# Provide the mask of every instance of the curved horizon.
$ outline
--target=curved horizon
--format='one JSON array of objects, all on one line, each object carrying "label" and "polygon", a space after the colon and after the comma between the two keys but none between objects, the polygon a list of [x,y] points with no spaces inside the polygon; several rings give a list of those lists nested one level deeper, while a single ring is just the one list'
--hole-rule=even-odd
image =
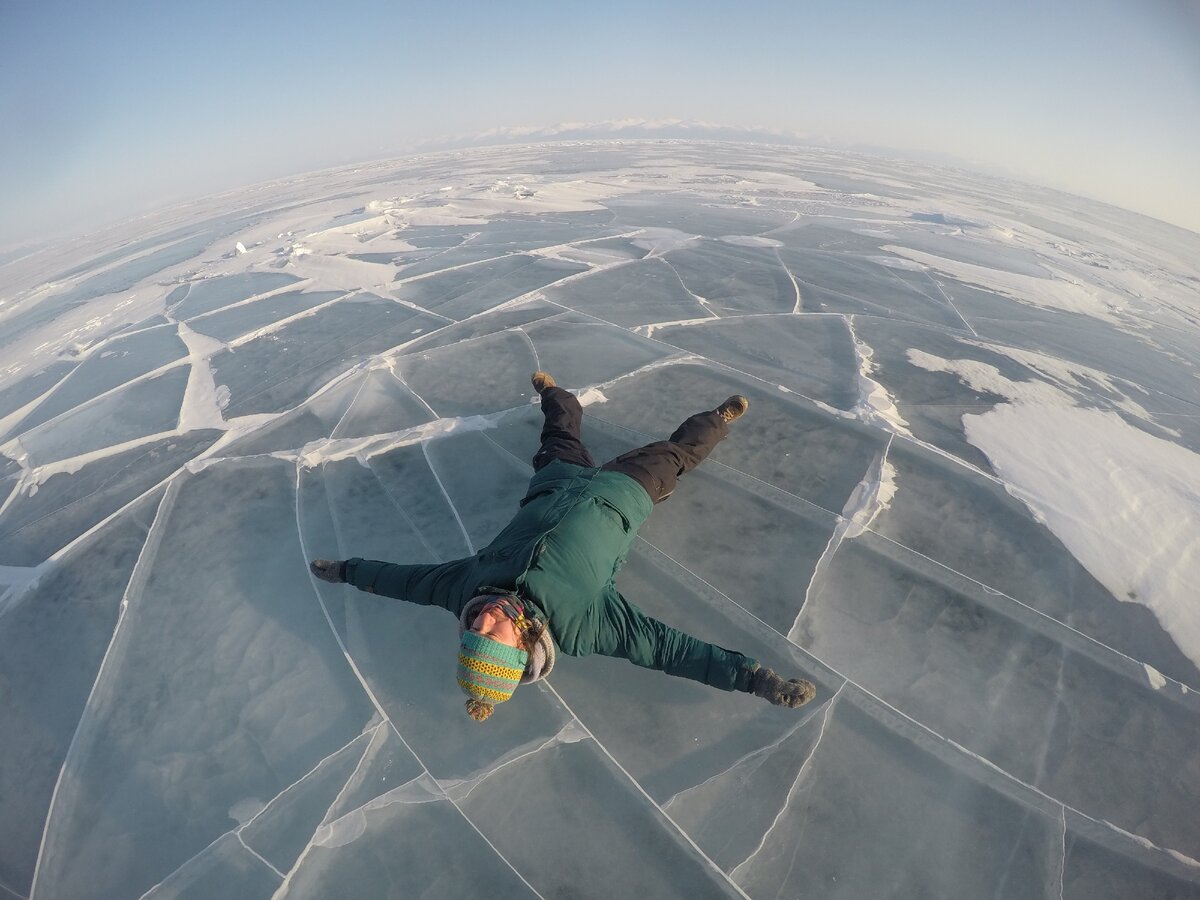
[{"label": "curved horizon", "polygon": [[398,7],[383,0],[364,0],[351,11],[334,13],[314,0],[297,0],[284,10],[224,3],[166,9],[131,0],[94,8],[48,0],[5,8],[0,43],[7,70],[0,84],[0,108],[6,127],[0,137],[0,247],[53,238],[170,203],[343,164],[394,157],[455,137],[553,132],[559,123],[720,123],[720,129],[802,136],[816,146],[887,148],[920,160],[934,157],[1098,200],[1195,231],[1200,230],[1200,10],[1184,0],[1077,0],[1048,7],[936,1],[913,9],[871,0],[815,8],[773,0],[741,12],[670,2],[652,7],[618,0],[602,8]]},{"label": "curved horizon", "polygon": [[344,161],[177,197],[73,226],[43,237],[0,245],[0,265],[43,248],[66,243],[91,231],[119,228],[136,219],[163,214],[187,205],[289,181],[311,178],[321,174],[468,150],[510,147],[516,150],[526,147],[574,142],[591,143],[657,141],[701,144],[718,142],[768,147],[777,146],[837,152],[961,171],[978,177],[1002,179],[1111,207],[1124,213],[1143,216],[1159,224],[1178,228],[1192,235],[1200,235],[1200,221],[1193,227],[1119,204],[1099,196],[1072,191],[994,166],[935,152],[866,144],[815,140],[812,136],[766,128],[738,128],[715,123],[667,119],[659,120],[622,120],[607,122],[566,122],[543,126],[498,127],[475,133],[436,137],[386,155]]}]

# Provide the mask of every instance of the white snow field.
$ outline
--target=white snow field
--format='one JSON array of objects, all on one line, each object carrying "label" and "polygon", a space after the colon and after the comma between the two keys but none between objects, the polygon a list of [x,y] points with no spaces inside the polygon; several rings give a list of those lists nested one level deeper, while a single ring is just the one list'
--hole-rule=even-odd
[{"label": "white snow field", "polygon": [[[612,142],[461,151],[318,173],[178,207],[0,266],[0,899],[513,897],[1200,898],[1200,236],[1100,204],[1010,182],[842,153],[719,143]],[[522,689],[484,725],[467,718],[454,677],[457,625],[447,613],[312,580],[310,557],[437,561],[474,554],[508,521],[524,492],[541,422],[528,376],[540,367],[585,397],[585,437],[599,461],[668,433],[687,415],[744,392],[752,405],[710,459],[653,512],[617,584],[656,618],[818,685],[818,699],[796,712],[605,658],[561,658],[550,680]]]}]

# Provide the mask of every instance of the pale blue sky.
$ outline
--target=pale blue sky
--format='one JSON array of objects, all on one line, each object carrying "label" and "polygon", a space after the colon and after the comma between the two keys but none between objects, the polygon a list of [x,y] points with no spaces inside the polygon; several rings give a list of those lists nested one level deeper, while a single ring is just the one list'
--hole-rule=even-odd
[{"label": "pale blue sky", "polygon": [[60,0],[0,1],[0,245],[42,238],[134,214],[153,206],[326,166],[402,154],[418,143],[500,127],[637,118],[674,118],[800,132],[818,142],[859,143],[950,155],[969,165],[1091,196],[1200,231],[1200,2],[1196,0],[1065,0],[1003,3],[852,0],[848,2],[660,3],[405,2],[149,2],[67,3]]}]

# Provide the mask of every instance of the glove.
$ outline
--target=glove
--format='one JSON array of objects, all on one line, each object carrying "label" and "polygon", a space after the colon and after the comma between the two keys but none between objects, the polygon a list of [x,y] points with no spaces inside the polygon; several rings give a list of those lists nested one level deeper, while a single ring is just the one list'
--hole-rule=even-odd
[{"label": "glove", "polygon": [[317,559],[311,562],[309,567],[312,574],[319,579],[331,583],[338,584],[346,582],[345,572],[346,562]]},{"label": "glove", "polygon": [[793,679],[785,681],[771,669],[759,667],[751,676],[750,693],[767,700],[774,705],[792,708],[799,708],[813,699],[816,694],[815,686],[807,680]]}]

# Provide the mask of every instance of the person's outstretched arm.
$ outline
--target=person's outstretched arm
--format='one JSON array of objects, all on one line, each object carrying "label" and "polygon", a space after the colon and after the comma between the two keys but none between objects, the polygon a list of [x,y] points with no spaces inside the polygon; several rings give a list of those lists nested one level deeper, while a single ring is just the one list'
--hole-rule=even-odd
[{"label": "person's outstretched arm", "polygon": [[597,636],[596,653],[627,659],[637,665],[693,680],[728,691],[752,693],[778,705],[796,708],[810,701],[815,695],[815,688],[810,682],[797,679],[785,681],[769,669],[763,668],[757,660],[696,638],[649,616],[627,600],[610,583],[605,592],[603,622]]},{"label": "person's outstretched arm", "polygon": [[462,596],[470,558],[438,564],[403,565],[379,561],[353,558],[348,560],[315,560],[310,563],[310,571],[318,578],[331,583],[346,583],[366,592],[419,604],[442,606],[458,616],[466,599]]}]

